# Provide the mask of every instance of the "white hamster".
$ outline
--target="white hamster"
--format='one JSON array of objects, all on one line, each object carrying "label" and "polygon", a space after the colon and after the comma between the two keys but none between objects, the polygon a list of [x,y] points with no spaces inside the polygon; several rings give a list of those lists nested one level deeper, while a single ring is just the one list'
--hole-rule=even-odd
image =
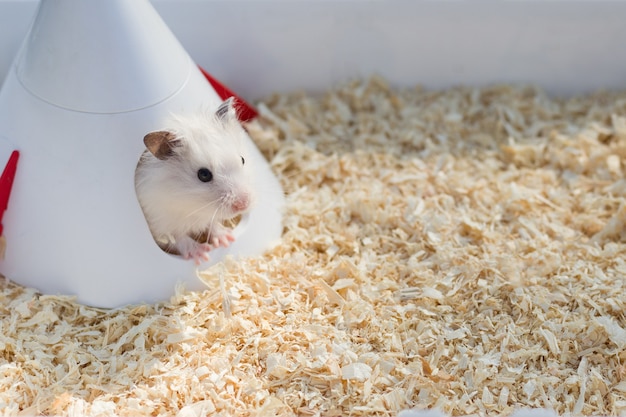
[{"label": "white hamster", "polygon": [[219,105],[216,111],[199,113],[194,115],[173,117],[167,129],[149,133],[143,138],[147,149],[142,155],[135,171],[135,186],[138,199],[154,238],[161,248],[170,253],[178,254],[186,259],[193,259],[198,264],[209,259],[208,251],[220,246],[227,246],[235,239],[230,229],[221,223],[247,211],[253,203],[254,197],[251,182],[249,162],[246,158],[244,138],[247,134],[237,119],[236,111],[231,97]]}]

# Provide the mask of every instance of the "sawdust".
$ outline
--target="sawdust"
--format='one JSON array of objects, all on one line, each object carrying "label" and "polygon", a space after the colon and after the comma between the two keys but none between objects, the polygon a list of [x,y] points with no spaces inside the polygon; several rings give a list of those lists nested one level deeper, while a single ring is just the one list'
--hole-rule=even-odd
[{"label": "sawdust", "polygon": [[382,78],[346,84],[318,97],[304,94],[276,95],[259,104],[263,119],[249,126],[250,132],[270,160],[288,195],[283,242],[262,257],[218,265],[202,275],[209,287],[204,293],[177,292],[170,302],[106,311],[80,306],[67,297],[44,296],[5,281],[0,286],[0,408],[3,414],[116,415],[324,415],[394,415],[403,408],[438,408],[450,414],[508,415],[519,407],[548,407],[560,413],[616,415],[626,413],[626,227],[626,181],[623,176],[626,148],[626,94],[602,93],[564,100],[551,99],[538,89],[501,86],[480,89],[458,88],[442,91],[390,88]]}]

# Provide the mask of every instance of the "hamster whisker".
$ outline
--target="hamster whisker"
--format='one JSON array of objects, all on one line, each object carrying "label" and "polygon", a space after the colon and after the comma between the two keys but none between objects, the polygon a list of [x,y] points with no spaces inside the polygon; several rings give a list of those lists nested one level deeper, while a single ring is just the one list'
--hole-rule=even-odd
[{"label": "hamster whisker", "polygon": [[223,214],[224,209],[223,205],[220,205],[216,211],[214,212],[212,217],[208,225],[207,232],[207,243],[211,244],[212,232],[214,229],[214,227],[217,223],[219,226],[223,226],[219,223],[218,217],[219,219],[223,218],[222,214]]},{"label": "hamster whisker", "polygon": [[204,210],[209,207],[217,203],[221,200],[221,198],[217,198],[219,199],[216,199],[188,213],[186,217],[188,217],[192,216],[198,212]]},{"label": "hamster whisker", "polygon": [[213,214],[209,223],[208,232],[209,230],[208,236],[210,239],[211,232],[213,229],[214,224],[216,223],[216,219],[218,212],[220,212],[221,209],[222,211],[221,204],[216,211]]}]

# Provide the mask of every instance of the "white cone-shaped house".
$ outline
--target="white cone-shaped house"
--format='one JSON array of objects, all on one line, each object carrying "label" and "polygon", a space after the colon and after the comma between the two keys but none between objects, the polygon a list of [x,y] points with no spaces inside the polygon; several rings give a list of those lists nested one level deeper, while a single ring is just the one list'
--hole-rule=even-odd
[{"label": "white cone-shaped house", "polygon": [[[3,220],[7,249],[0,270],[8,279],[50,294],[76,295],[81,303],[101,307],[115,307],[131,303],[152,302],[169,299],[180,281],[190,290],[206,288],[197,276],[197,265],[165,253],[154,242],[135,193],[134,174],[139,157],[145,148],[142,139],[146,133],[160,129],[170,114],[194,112],[204,105],[218,107],[221,100],[147,0],[56,0],[42,1],[32,27],[0,91],[0,164],[5,164],[13,150],[20,150],[20,157],[8,207]],[[198,268],[206,268],[229,254],[240,256],[256,255],[281,236],[282,189],[264,159],[250,139],[248,144],[255,185],[261,190],[251,211],[243,217],[234,232],[237,239],[228,249],[220,248],[211,252],[211,261]]]}]

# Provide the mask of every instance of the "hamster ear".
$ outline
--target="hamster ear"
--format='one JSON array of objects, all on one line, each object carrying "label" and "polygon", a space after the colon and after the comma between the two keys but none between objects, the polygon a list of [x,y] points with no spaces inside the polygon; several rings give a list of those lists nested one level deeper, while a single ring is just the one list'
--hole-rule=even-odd
[{"label": "hamster ear", "polygon": [[176,137],[173,133],[166,131],[149,132],[144,138],[144,143],[147,149],[157,158],[161,160],[165,160],[173,154],[173,149],[176,145],[175,141]]},{"label": "hamster ear", "polygon": [[236,120],[237,118],[236,110],[234,106],[234,97],[231,97],[221,103],[215,113],[218,119],[223,121]]}]

